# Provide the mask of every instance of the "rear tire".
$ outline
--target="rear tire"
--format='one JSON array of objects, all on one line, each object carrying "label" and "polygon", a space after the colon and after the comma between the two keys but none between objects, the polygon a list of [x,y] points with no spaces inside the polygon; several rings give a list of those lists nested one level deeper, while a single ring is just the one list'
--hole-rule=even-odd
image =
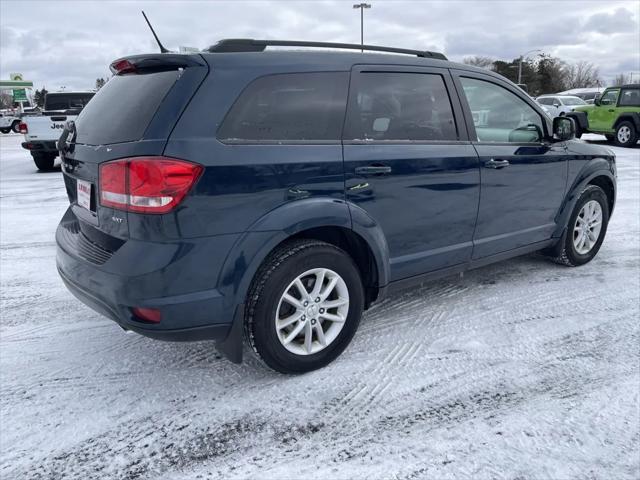
[{"label": "rear tire", "polygon": [[9,127],[5,128],[1,128],[0,131],[3,134],[7,134],[11,132],[11,128]]},{"label": "rear tire", "polygon": [[607,196],[600,186],[588,185],[582,192],[569,219],[563,245],[559,255],[553,261],[568,266],[579,266],[590,262],[597,254],[605,237],[609,219],[609,208]]},{"label": "rear tire", "polygon": [[635,145],[638,139],[638,133],[636,130],[634,125],[629,121],[623,121],[617,126],[614,141],[616,145],[623,147],[631,147]]},{"label": "rear tire", "polygon": [[52,170],[55,162],[56,155],[47,153],[38,153],[34,152],[31,154],[35,164],[39,171],[48,171]]},{"label": "rear tire", "polygon": [[302,373],[324,367],[341,354],[351,341],[359,324],[364,305],[364,292],[359,270],[350,256],[338,247],[321,241],[301,239],[287,242],[272,252],[255,276],[247,298],[245,332],[247,339],[256,355],[269,367],[281,373]]},{"label": "rear tire", "polygon": [[15,120],[12,124],[11,126],[11,130],[15,133],[20,133],[19,128],[20,122],[19,120]]}]

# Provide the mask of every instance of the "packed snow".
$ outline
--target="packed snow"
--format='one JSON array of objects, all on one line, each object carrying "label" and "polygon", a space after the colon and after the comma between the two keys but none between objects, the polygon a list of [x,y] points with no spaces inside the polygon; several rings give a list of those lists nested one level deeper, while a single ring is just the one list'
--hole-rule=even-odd
[{"label": "packed snow", "polygon": [[[603,247],[594,262],[579,268],[562,267],[533,254],[427,284],[389,298],[366,313],[352,344],[337,361],[322,370],[299,376],[284,376],[265,369],[249,355],[242,366],[223,360],[211,343],[165,343],[127,333],[77,301],[64,287],[55,269],[54,229],[68,204],[60,171],[39,174],[17,135],[2,135],[0,140],[1,312],[0,337],[1,425],[1,479],[68,479],[373,478],[400,479],[429,478],[584,478],[606,480],[640,478],[640,149],[613,148],[618,156],[618,201]],[[588,135],[588,141],[604,144],[604,137]]]}]

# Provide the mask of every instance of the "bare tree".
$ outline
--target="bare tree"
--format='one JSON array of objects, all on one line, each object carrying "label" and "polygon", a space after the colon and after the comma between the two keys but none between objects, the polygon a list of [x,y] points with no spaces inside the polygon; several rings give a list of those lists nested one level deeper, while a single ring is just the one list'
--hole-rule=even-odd
[{"label": "bare tree", "polygon": [[613,86],[621,86],[632,82],[628,81],[628,76],[623,73],[621,73],[615,77],[613,84]]},{"label": "bare tree", "polygon": [[13,96],[10,94],[3,91],[3,92],[0,93],[0,108],[5,109],[14,107],[13,106]]},{"label": "bare tree", "polygon": [[495,60],[489,57],[479,56],[470,56],[472,57],[467,57],[463,59],[463,63],[469,65],[478,67],[490,70],[494,70],[494,64]]},{"label": "bare tree", "polygon": [[587,61],[580,61],[565,68],[565,84],[567,89],[593,87],[598,86],[602,83],[599,76],[599,70],[595,65]]}]

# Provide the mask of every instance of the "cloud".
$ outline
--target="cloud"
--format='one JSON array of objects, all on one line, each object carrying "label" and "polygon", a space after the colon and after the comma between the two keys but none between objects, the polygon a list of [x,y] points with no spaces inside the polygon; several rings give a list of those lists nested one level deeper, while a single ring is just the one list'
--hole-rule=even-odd
[{"label": "cloud", "polygon": [[585,30],[597,32],[603,34],[612,34],[629,32],[638,30],[638,23],[633,18],[633,13],[625,8],[619,8],[613,13],[598,13],[589,17],[584,26]]},{"label": "cloud", "polygon": [[[157,47],[140,13],[140,8],[144,8],[163,43],[172,50],[180,46],[204,48],[223,38],[274,38],[360,43],[360,14],[352,8],[353,1],[160,1],[152,2],[106,1],[73,1],[37,2],[0,0],[0,76],[5,79],[10,72],[20,72],[40,86],[86,89],[93,87],[96,78],[109,75],[108,66],[111,61],[125,55],[157,51]],[[474,54],[509,60],[533,49],[541,49],[568,62],[587,60],[596,64],[604,76],[612,78],[620,67],[633,65],[640,58],[638,22],[640,11],[636,1],[612,0],[606,2],[563,1],[560,9],[556,1],[391,1],[371,0],[372,8],[365,11],[364,42],[408,48],[442,51],[455,61]]]}]

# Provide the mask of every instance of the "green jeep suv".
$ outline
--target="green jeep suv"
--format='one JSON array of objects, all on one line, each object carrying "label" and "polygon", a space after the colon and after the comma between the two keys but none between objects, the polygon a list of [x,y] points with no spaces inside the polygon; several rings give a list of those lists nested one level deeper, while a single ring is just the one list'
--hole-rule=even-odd
[{"label": "green jeep suv", "polygon": [[634,146],[640,136],[640,84],[631,84],[607,88],[602,94],[600,98],[595,100],[593,105],[578,106],[565,115],[574,119],[576,123],[577,137],[584,133],[591,132],[605,135],[608,141],[613,141],[616,145],[627,147]]}]

